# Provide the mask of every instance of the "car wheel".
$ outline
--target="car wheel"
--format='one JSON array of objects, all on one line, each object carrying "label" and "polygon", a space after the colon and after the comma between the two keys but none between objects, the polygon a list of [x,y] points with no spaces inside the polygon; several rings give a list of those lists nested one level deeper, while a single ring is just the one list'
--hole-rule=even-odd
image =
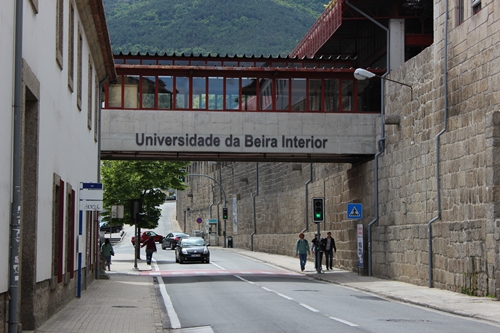
[{"label": "car wheel", "polygon": [[166,247],[162,246],[162,250],[166,250]]},{"label": "car wheel", "polygon": [[206,259],[205,262],[205,263],[209,264],[207,263],[210,263],[210,259]]},{"label": "car wheel", "polygon": [[182,264],[184,263],[183,259],[181,258],[183,257],[179,257],[179,263]]}]

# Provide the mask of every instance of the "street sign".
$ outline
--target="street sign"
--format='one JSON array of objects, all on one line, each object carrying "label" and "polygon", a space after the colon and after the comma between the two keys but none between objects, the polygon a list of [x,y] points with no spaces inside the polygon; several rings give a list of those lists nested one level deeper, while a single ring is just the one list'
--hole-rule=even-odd
[{"label": "street sign", "polygon": [[200,224],[203,222],[202,218],[198,217],[196,220],[197,223]]},{"label": "street sign", "polygon": [[350,219],[362,219],[362,204],[358,203],[352,203],[347,205],[347,218]]},{"label": "street sign", "polygon": [[101,211],[103,208],[103,188],[101,183],[81,183],[80,190],[80,196],[79,209],[83,211]]},{"label": "street sign", "polygon": [[211,224],[217,224],[217,219],[208,219],[208,223]]}]

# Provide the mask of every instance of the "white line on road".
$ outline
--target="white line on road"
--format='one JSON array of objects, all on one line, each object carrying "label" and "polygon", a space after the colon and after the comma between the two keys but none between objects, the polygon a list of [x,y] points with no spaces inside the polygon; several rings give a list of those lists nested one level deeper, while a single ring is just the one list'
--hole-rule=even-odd
[{"label": "white line on road", "polygon": [[313,312],[318,312],[320,311],[316,309],[311,307],[311,306],[308,305],[303,303],[299,303],[300,305],[309,310]]},{"label": "white line on road", "polygon": [[[174,329],[182,328],[178,317],[166,289],[165,285],[163,281],[163,278],[160,277],[158,280],[161,294],[167,311],[167,314],[170,320],[171,326]],[[155,270],[159,270],[159,268],[156,263],[156,260],[153,259],[154,264],[154,268]]]},{"label": "white line on road", "polygon": [[329,317],[330,319],[343,323],[352,327],[356,327],[359,325],[350,322],[348,321],[333,317]]}]

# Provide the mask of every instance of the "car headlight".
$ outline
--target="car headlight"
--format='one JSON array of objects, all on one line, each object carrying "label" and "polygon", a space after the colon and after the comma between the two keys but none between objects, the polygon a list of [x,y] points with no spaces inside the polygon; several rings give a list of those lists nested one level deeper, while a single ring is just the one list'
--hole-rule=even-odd
[{"label": "car headlight", "polygon": [[208,248],[206,247],[204,247],[203,254],[208,254],[209,252]]},{"label": "car headlight", "polygon": [[186,249],[182,249],[182,253],[185,254],[187,254],[187,250]]}]

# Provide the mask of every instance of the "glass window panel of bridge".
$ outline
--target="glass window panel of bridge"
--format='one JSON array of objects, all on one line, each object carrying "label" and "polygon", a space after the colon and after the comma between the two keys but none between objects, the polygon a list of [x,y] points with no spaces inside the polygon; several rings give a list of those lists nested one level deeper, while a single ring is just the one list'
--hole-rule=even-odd
[{"label": "glass window panel of bridge", "polygon": [[177,109],[185,109],[189,108],[189,98],[190,94],[189,83],[189,77],[175,77],[175,105]]},{"label": "glass window panel of bridge", "polygon": [[306,84],[307,80],[304,78],[292,78],[291,80],[292,92],[291,99],[292,97],[292,111],[306,111]]},{"label": "glass window panel of bridge", "polygon": [[257,78],[242,78],[242,101],[241,110],[257,110]]},{"label": "glass window panel of bridge", "polygon": [[276,79],[276,110],[289,110],[290,102],[289,103],[290,91],[290,83],[288,78],[283,78],[281,79]]},{"label": "glass window panel of bridge", "polygon": [[174,92],[173,83],[173,76],[158,76],[158,109],[172,109],[173,99],[173,90]]},{"label": "glass window panel of bridge", "polygon": [[135,109],[139,108],[139,88],[140,76],[133,75],[129,75],[124,77],[124,103],[123,107],[126,109]]},{"label": "glass window panel of bridge", "polygon": [[271,79],[262,79],[259,83],[260,98],[259,101],[259,110],[272,110],[273,108],[273,80]]},{"label": "glass window panel of bridge", "polygon": [[108,107],[113,108],[121,108],[122,106],[122,76],[118,75],[115,82],[114,83],[110,83],[108,87]]},{"label": "glass window panel of bridge", "polygon": [[312,111],[321,111],[322,109],[322,104],[321,100],[322,94],[322,80],[320,79],[312,79],[308,80],[309,89],[308,93],[309,103],[309,110]]},{"label": "glass window panel of bridge", "polygon": [[223,93],[223,89],[224,77],[209,77],[208,82],[208,110],[222,110],[224,105],[223,104],[224,98]]},{"label": "glass window panel of bridge", "polygon": [[141,89],[142,93],[142,108],[148,108],[150,109],[155,108],[155,104],[156,82],[156,76],[143,76],[141,82],[142,80],[142,85]]},{"label": "glass window panel of bridge", "polygon": [[335,112],[339,111],[339,79],[324,79],[324,110],[327,112]]},{"label": "glass window panel of bridge", "polygon": [[354,101],[353,97],[354,91],[354,84],[353,80],[342,80],[342,111],[353,111],[354,107],[353,103]]},{"label": "glass window panel of bridge", "polygon": [[232,110],[239,110],[239,86],[240,88],[239,78],[226,78],[226,87],[225,100],[226,106],[225,104],[225,109]]},{"label": "glass window panel of bridge", "polygon": [[207,82],[205,77],[193,77],[192,98],[192,108],[195,109],[206,109],[207,90],[206,86],[206,82]]},{"label": "glass window panel of bridge", "polygon": [[380,93],[381,89],[380,84],[380,80],[365,80],[357,82],[358,86],[358,95],[357,93],[358,101],[357,110],[360,112],[380,112],[381,102],[381,97]]}]

